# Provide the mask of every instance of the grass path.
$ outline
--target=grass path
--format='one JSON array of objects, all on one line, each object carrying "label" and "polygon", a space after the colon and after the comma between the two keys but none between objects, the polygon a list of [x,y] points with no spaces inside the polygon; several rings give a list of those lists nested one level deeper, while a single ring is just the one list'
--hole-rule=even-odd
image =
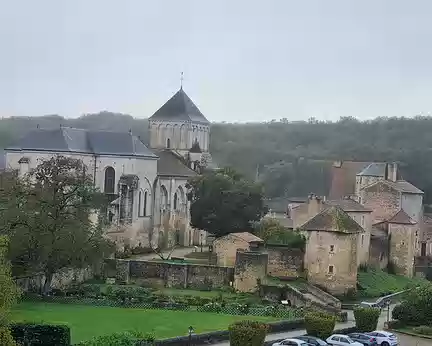
[{"label": "grass path", "polygon": [[130,308],[103,307],[47,303],[25,302],[16,306],[12,312],[12,319],[16,322],[29,322],[42,323],[65,324],[71,328],[72,342],[75,343],[95,337],[119,332],[136,330],[144,333],[149,332],[154,332],[157,338],[165,338],[186,335],[189,326],[193,326],[197,333],[226,329],[230,323],[240,320],[249,319],[264,321],[276,320],[270,317],[258,317],[238,316],[196,312],[190,311],[150,310]]}]

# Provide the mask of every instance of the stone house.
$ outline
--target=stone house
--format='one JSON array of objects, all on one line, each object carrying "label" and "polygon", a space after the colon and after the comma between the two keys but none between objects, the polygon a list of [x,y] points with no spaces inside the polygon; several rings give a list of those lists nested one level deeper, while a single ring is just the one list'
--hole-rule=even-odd
[{"label": "stone house", "polygon": [[222,237],[216,238],[213,242],[213,250],[216,255],[217,259],[217,264],[221,266],[225,266],[234,267],[236,260],[236,256],[238,251],[256,251],[265,243],[262,239],[248,232],[241,232],[239,233],[232,233]]},{"label": "stone house", "polygon": [[364,229],[339,206],[325,206],[322,210],[303,225],[300,228],[307,233],[307,241],[305,257],[305,264],[308,282],[322,287],[332,294],[341,295],[356,289],[358,260],[358,236],[364,233]]},{"label": "stone house", "polygon": [[131,133],[125,133],[97,130],[89,130],[63,127],[52,129],[39,129],[31,130],[14,144],[6,149],[5,168],[17,170],[22,176],[33,169],[44,159],[48,159],[54,155],[61,155],[81,159],[87,167],[93,178],[94,185],[107,195],[111,203],[107,211],[107,216],[110,223],[108,234],[119,246],[146,246],[150,244],[162,246],[176,243],[182,245],[199,245],[207,241],[204,232],[190,227],[189,206],[186,196],[186,181],[200,173],[203,168],[211,165],[211,157],[209,151],[210,124],[182,88],[149,118],[150,140],[150,147],[146,146],[139,138]]}]

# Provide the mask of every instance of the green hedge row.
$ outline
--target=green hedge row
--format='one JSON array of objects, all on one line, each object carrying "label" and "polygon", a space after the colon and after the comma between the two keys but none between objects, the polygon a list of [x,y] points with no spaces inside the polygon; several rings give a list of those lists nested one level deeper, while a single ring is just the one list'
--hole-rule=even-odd
[{"label": "green hedge row", "polygon": [[308,335],[311,335],[323,339],[325,339],[331,335],[335,327],[336,321],[336,317],[332,315],[327,314],[320,312],[310,312],[305,315],[305,324],[306,330]]},{"label": "green hedge row", "polygon": [[354,308],[354,315],[356,323],[356,327],[360,330],[364,332],[371,332],[376,330],[380,313],[380,309],[376,308],[368,307],[362,308],[364,307]]},{"label": "green hedge row", "polygon": [[49,325],[37,324],[19,323],[10,325],[11,333],[15,341],[19,344],[27,346],[69,346],[71,342],[70,335],[70,330],[68,326],[62,325]]},{"label": "green hedge row", "polygon": [[269,328],[268,325],[260,322],[245,320],[247,321],[241,321],[234,323],[229,326],[230,346],[244,346],[246,345],[251,346],[263,346],[267,332]]}]

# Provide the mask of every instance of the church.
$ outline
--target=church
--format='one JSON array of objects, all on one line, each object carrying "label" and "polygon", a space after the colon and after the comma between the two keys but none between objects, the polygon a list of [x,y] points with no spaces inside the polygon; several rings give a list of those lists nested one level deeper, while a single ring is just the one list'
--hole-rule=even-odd
[{"label": "church", "polygon": [[121,247],[128,246],[155,247],[202,245],[206,242],[205,231],[194,229],[190,226],[190,206],[187,200],[186,184],[189,179],[201,173],[203,169],[212,168],[212,161],[209,151],[210,123],[182,88],[149,118],[150,143],[148,147],[131,132],[116,132],[91,130],[63,127],[52,129],[35,129],[30,131],[13,145],[6,149],[6,169],[17,169],[21,176],[33,169],[42,161],[48,159],[54,155],[60,155],[82,159],[91,174],[95,186],[108,196],[110,205],[106,212],[109,225],[107,235]]}]

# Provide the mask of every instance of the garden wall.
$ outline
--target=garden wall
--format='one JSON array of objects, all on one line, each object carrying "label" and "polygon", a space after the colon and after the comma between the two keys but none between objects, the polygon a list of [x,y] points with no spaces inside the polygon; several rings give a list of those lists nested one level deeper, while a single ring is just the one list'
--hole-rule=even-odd
[{"label": "garden wall", "polygon": [[[54,274],[52,282],[51,288],[56,289],[65,289],[73,283],[80,283],[93,278],[93,271],[89,266],[88,268],[76,269],[69,268],[60,271]],[[45,280],[45,275],[41,273],[28,276],[16,277],[15,281],[18,286],[24,292],[40,292],[44,284]]]},{"label": "garden wall", "polygon": [[233,281],[233,268],[208,265],[192,264],[180,264],[169,262],[148,261],[138,260],[106,260],[105,273],[105,277],[116,277],[117,281],[125,283],[135,279],[162,279],[166,287],[183,288],[194,288],[198,289],[206,287],[211,288],[217,288],[227,286]]},{"label": "garden wall", "polygon": [[302,272],[303,268],[303,264],[304,254],[300,249],[294,249],[290,248],[285,245],[267,244],[265,252],[268,254],[268,262],[267,269],[268,275],[275,277],[284,278],[295,278],[299,277]]}]

